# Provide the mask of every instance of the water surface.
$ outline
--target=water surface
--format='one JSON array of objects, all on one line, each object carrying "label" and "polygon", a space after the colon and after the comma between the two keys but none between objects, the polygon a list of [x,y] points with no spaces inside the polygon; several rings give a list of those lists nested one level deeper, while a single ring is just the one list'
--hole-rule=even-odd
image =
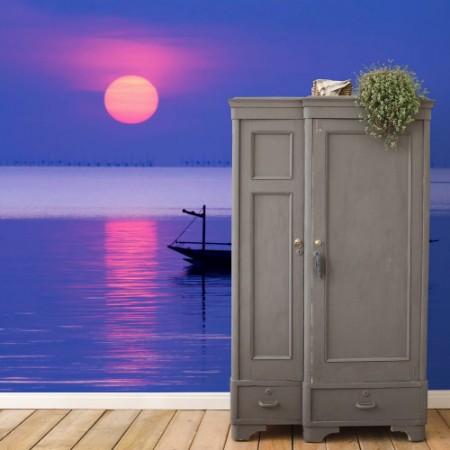
[{"label": "water surface", "polygon": [[[186,219],[175,217],[154,217],[145,219],[88,220],[84,219],[28,219],[0,221],[0,279],[2,303],[0,314],[0,390],[10,391],[228,391],[230,357],[230,274],[192,272],[180,256],[165,247],[186,223]],[[229,235],[230,218],[218,217],[209,220],[212,235]]]}]

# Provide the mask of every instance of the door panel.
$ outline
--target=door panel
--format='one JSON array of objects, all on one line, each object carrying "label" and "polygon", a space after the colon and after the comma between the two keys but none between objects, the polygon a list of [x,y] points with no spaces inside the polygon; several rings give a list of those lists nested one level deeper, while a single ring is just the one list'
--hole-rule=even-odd
[{"label": "door panel", "polygon": [[422,239],[422,157],[421,153],[422,131],[420,123],[415,123],[401,139],[399,150],[386,152],[381,143],[367,136],[360,122],[343,120],[316,120],[312,158],[312,230],[311,243],[320,238],[325,244],[312,250],[322,254],[326,261],[326,275],[321,279],[310,269],[312,291],[313,337],[315,357],[311,374],[315,381],[372,381],[418,379],[419,336],[410,334],[412,322],[416,330],[420,329],[421,277],[420,255]]},{"label": "door panel", "polygon": [[326,213],[327,217],[327,249],[328,275],[326,284],[327,350],[326,361],[359,359],[370,360],[408,358],[409,279],[410,265],[409,251],[411,198],[410,151],[386,152],[374,145],[367,145],[368,136],[357,134],[348,135],[329,133],[326,151],[327,169]]},{"label": "door panel", "polygon": [[[253,319],[251,323],[253,347],[252,351],[253,359],[288,359],[292,357],[292,284],[292,229],[292,193],[280,194],[273,194],[255,193],[252,200],[253,210],[252,222],[253,226],[253,249],[252,254],[253,294],[252,299]],[[275,335],[270,333],[268,338],[268,325],[276,322],[278,331]]]}]

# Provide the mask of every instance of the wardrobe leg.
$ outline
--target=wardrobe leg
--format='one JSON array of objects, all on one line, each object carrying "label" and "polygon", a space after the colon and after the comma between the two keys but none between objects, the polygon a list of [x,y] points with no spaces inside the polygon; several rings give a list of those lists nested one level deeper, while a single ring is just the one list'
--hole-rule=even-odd
[{"label": "wardrobe leg", "polygon": [[233,440],[238,441],[245,441],[249,440],[252,435],[257,432],[262,431],[266,431],[267,427],[263,425],[231,425],[231,433]]},{"label": "wardrobe leg", "polygon": [[391,426],[391,431],[394,432],[403,432],[407,434],[408,440],[413,442],[426,440],[425,439],[425,426],[423,425],[418,425],[414,426]]},{"label": "wardrobe leg", "polygon": [[334,433],[338,433],[340,429],[339,427],[309,427],[303,426],[303,440],[306,442],[322,442],[327,435]]}]

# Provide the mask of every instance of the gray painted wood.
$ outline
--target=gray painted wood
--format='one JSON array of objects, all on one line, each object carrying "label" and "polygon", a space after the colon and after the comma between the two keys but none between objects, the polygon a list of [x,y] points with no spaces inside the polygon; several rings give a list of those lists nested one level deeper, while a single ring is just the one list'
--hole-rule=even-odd
[{"label": "gray painted wood", "polygon": [[268,121],[252,120],[241,122],[239,162],[240,169],[239,182],[239,242],[233,241],[238,250],[240,280],[238,289],[239,303],[239,379],[260,380],[301,380],[303,376],[303,328],[298,326],[298,320],[302,321],[303,269],[303,255],[297,253],[294,243],[295,238],[303,239],[303,167],[302,150],[304,138],[301,121],[283,120]]},{"label": "gray painted wood", "polygon": [[[398,152],[386,152],[381,143],[365,135],[353,97],[308,97],[304,98],[236,98],[231,100],[233,127],[233,347],[231,390],[231,419],[234,439],[244,440],[268,424],[303,424],[305,441],[317,442],[343,425],[389,425],[407,433],[411,440],[422,440],[426,414],[426,347],[429,209],[429,120],[433,102],[427,100],[401,139]],[[301,239],[304,245],[300,252],[294,245],[295,239]],[[319,263],[324,267],[320,277],[314,265]],[[319,238],[323,245],[314,245]]]},{"label": "gray painted wood", "polygon": [[237,422],[243,421],[245,423],[252,421],[259,423],[273,424],[276,423],[300,423],[301,409],[301,403],[299,400],[301,397],[301,386],[264,386],[238,386],[238,413]]},{"label": "gray painted wood", "polygon": [[311,423],[320,422],[345,424],[349,422],[372,425],[376,422],[380,424],[390,424],[396,421],[412,421],[412,425],[422,424],[421,397],[423,391],[419,388],[348,389],[342,388],[340,389],[313,389],[311,399]]},{"label": "gray painted wood", "polygon": [[366,381],[385,381],[388,373],[392,380],[419,380],[420,314],[422,295],[421,265],[422,237],[422,148],[423,134],[420,122],[415,122],[407,135],[403,135],[398,152],[386,152],[379,142],[365,135],[363,125],[357,121],[315,119],[312,159],[312,234],[308,240],[321,239],[325,244],[318,249],[327,260],[327,277],[319,279],[311,272],[311,301],[314,306],[312,335],[315,344],[311,378],[314,382],[337,381],[347,382]]},{"label": "gray painted wood", "polygon": [[390,427],[392,432],[402,432],[406,433],[407,436],[409,441],[414,442],[422,441],[426,439],[425,430],[425,426],[423,425],[420,425],[416,426],[392,426]]},{"label": "gray painted wood", "polygon": [[303,426],[303,440],[306,442],[310,442],[314,443],[317,442],[321,442],[329,435],[334,433],[338,433],[341,429],[338,427],[329,427],[331,426],[315,427]]}]

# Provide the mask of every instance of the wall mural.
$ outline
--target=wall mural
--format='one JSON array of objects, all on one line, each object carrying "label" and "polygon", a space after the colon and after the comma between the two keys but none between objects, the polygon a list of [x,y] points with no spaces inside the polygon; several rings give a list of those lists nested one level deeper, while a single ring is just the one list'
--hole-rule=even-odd
[{"label": "wall mural", "polygon": [[[444,79],[449,60],[442,58],[450,41],[449,5],[438,0],[408,2],[407,11],[402,2],[380,1],[369,10],[363,2],[352,0],[344,6],[328,0],[321,5],[328,14],[317,14],[315,4],[294,0],[164,1],[72,2],[22,0],[3,3],[0,19],[0,136],[0,392],[127,392],[228,391],[230,371],[231,285],[230,265],[231,219],[231,121],[227,99],[236,96],[308,96],[312,80],[320,78],[347,79],[374,61],[391,59],[412,66],[436,102],[431,123],[432,162],[430,248],[428,377],[431,389],[450,389],[450,337],[447,320],[450,314],[450,164],[445,119],[450,113],[450,92]],[[389,17],[403,17],[402,23]]]}]

